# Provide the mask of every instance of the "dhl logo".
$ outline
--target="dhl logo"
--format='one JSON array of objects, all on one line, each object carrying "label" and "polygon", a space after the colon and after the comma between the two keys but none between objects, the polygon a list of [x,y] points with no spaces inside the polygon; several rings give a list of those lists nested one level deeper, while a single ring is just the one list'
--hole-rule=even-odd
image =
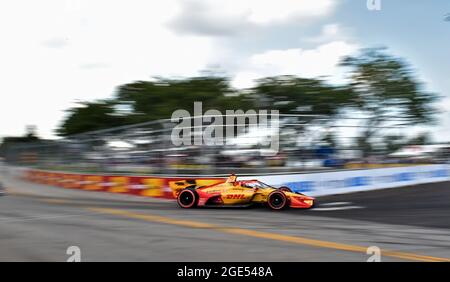
[{"label": "dhl logo", "polygon": [[244,199],[245,197],[245,195],[243,194],[230,194],[226,195],[226,198],[229,199]]}]

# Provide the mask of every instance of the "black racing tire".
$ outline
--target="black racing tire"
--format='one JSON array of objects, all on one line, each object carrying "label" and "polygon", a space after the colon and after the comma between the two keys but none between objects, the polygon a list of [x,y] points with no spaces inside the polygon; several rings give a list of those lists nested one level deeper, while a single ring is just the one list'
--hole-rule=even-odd
[{"label": "black racing tire", "polygon": [[195,189],[189,188],[185,189],[184,189],[178,194],[177,201],[178,205],[182,208],[193,208],[197,206],[198,201],[199,197]]},{"label": "black racing tire", "polygon": [[267,205],[273,210],[282,210],[287,208],[288,206],[289,208],[289,200],[287,196],[286,196],[284,192],[276,190],[270,193],[267,199]]},{"label": "black racing tire", "polygon": [[284,192],[291,192],[292,193],[293,192],[290,188],[286,186],[281,186],[283,187],[279,187],[278,190]]}]

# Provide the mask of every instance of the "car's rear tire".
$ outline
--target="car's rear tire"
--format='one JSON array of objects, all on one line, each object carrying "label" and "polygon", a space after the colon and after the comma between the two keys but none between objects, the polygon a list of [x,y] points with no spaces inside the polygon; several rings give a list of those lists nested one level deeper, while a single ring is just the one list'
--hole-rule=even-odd
[{"label": "car's rear tire", "polygon": [[189,189],[184,189],[178,194],[177,201],[178,205],[183,208],[193,208],[197,206],[198,198],[199,198],[197,192],[196,193],[195,189],[187,188]]},{"label": "car's rear tire", "polygon": [[285,192],[291,192],[292,193],[293,192],[290,188],[286,186],[283,186],[277,189],[280,191]]},{"label": "car's rear tire", "polygon": [[287,197],[284,193],[284,192],[276,190],[269,194],[267,201],[267,205],[270,206],[268,207],[274,210],[281,210],[287,208],[289,205],[289,201]]}]

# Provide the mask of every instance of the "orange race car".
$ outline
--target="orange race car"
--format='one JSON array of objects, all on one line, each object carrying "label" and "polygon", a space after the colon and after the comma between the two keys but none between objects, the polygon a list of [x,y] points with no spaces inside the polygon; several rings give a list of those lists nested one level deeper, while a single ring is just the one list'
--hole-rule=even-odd
[{"label": "orange race car", "polygon": [[205,186],[198,185],[195,180],[182,180],[174,182],[171,186],[174,195],[180,207],[184,208],[205,207],[219,206],[222,207],[228,206],[241,207],[245,207],[257,204],[263,204],[274,210],[281,210],[289,207],[294,208],[302,208],[307,209],[313,207],[315,199],[311,197],[293,191],[287,187],[276,188],[257,180],[244,180],[238,181],[236,175],[232,175],[225,181]]}]

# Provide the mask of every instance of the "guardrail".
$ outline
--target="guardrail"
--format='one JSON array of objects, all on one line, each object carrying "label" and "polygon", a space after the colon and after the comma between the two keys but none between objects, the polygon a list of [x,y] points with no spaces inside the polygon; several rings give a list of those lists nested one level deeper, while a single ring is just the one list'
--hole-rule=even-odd
[{"label": "guardrail", "polygon": [[[420,166],[351,170],[326,172],[274,175],[267,175],[240,177],[240,179],[257,179],[268,184],[276,186],[289,186],[292,190],[315,196],[337,194],[398,187],[426,183],[450,181],[450,165],[424,165]],[[140,196],[173,199],[172,188],[175,182],[186,179],[194,180],[198,186],[210,185],[226,180],[222,177],[176,177],[142,176],[111,175],[95,174],[84,174],[48,171],[29,169],[24,172],[23,177],[29,181],[71,189],[77,189],[136,195]]]}]

